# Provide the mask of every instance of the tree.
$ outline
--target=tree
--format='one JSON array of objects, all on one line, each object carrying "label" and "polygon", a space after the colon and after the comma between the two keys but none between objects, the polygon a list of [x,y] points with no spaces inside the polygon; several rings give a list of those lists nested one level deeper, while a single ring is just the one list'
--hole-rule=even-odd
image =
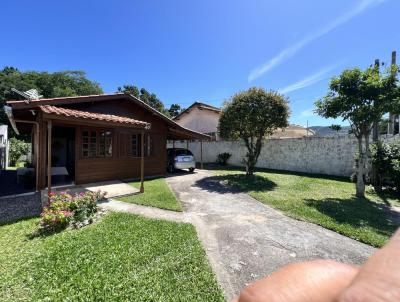
[{"label": "tree", "polygon": [[163,103],[159,100],[156,94],[148,92],[147,90],[143,88],[139,89],[137,86],[133,85],[123,85],[122,87],[118,87],[118,92],[122,92],[124,93],[131,94],[134,96],[138,98],[153,108],[164,114],[168,116],[170,116],[169,111],[165,108]]},{"label": "tree", "polygon": [[247,151],[245,159],[246,171],[246,175],[253,175],[255,166],[262,148],[262,141],[266,136],[271,135],[278,128],[282,128],[288,126],[289,109],[288,104],[288,100],[282,95],[273,91],[266,91],[261,88],[250,88],[249,90],[237,93],[228,101],[223,106],[219,123],[219,129],[221,137],[225,139],[242,139],[246,145]]},{"label": "tree", "polygon": [[182,110],[179,104],[172,104],[168,110],[171,117],[175,117],[180,114],[181,111],[182,113]]},{"label": "tree", "polygon": [[342,129],[341,125],[335,124],[331,124],[333,125],[329,126],[330,130],[331,128],[332,130],[337,132],[337,133]]},{"label": "tree", "polygon": [[19,140],[14,137],[10,139],[9,154],[10,166],[15,166],[22,155],[27,155],[30,149],[30,144],[25,142],[21,140]]},{"label": "tree", "polygon": [[370,157],[369,145],[369,141],[372,128],[374,122],[379,122],[384,113],[388,112],[392,108],[399,102],[398,90],[397,67],[393,65],[386,73],[380,74],[378,66],[367,68],[364,72],[358,68],[343,71],[340,76],[332,78],[330,82],[328,94],[323,98],[315,103],[316,107],[316,113],[326,118],[341,118],[348,121],[351,127],[351,131],[358,140],[358,156],[356,164],[357,172],[356,197],[364,197],[365,193],[365,179]]},{"label": "tree", "polygon": [[81,71],[64,71],[51,73],[45,72],[38,72],[34,71],[22,72],[13,67],[4,67],[0,72],[0,123],[9,123],[3,110],[3,106],[6,100],[15,99],[21,99],[22,97],[11,91],[11,88],[15,88],[22,91],[26,91],[30,89],[37,89],[40,94],[45,98],[82,95],[99,94],[104,93],[98,83],[92,81],[86,78],[85,72]]}]

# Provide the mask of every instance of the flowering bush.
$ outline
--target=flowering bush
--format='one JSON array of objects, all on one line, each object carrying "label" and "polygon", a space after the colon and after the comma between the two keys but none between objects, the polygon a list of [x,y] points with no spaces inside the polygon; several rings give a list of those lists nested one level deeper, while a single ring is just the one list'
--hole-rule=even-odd
[{"label": "flowering bush", "polygon": [[41,216],[40,224],[43,230],[48,231],[56,231],[65,228],[70,225],[76,225],[80,223],[86,224],[93,222],[93,217],[97,211],[97,201],[103,199],[105,194],[99,191],[97,192],[88,192],[71,195],[65,192],[61,192],[60,194],[50,193],[49,196],[49,205],[43,209]]}]

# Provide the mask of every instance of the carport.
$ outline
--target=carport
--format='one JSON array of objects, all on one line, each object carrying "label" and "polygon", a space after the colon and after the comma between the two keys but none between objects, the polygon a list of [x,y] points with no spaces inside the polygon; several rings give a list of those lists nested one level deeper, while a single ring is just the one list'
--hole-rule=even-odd
[{"label": "carport", "polygon": [[186,149],[189,149],[189,145],[190,141],[197,140],[201,141],[200,142],[200,168],[203,169],[203,141],[206,140],[210,140],[211,138],[209,135],[201,134],[181,126],[179,127],[184,129],[175,128],[171,127],[172,128],[168,128],[167,135],[167,140],[172,141],[172,145],[174,149],[175,147],[175,141],[178,140],[180,141],[185,140],[186,142]]}]

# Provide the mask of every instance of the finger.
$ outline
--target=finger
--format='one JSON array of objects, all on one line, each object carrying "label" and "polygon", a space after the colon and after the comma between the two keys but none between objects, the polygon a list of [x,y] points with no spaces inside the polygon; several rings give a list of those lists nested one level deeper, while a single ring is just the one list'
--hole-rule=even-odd
[{"label": "finger", "polygon": [[400,228],[386,246],[374,254],[362,267],[359,273],[354,279],[350,286],[339,296],[338,301],[372,301],[377,302],[396,301],[400,301]]},{"label": "finger", "polygon": [[348,286],[358,272],[358,268],[348,265],[327,260],[319,260],[317,261],[307,262],[291,264],[275,272],[268,277],[255,282],[242,291],[237,302],[279,302],[283,301],[292,302],[326,302],[334,301],[338,294]]}]

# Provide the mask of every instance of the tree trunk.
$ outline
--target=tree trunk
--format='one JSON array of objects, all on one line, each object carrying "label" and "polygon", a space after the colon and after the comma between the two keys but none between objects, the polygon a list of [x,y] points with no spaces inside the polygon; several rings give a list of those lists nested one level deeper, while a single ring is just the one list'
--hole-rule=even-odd
[{"label": "tree trunk", "polygon": [[250,176],[254,175],[255,166],[257,162],[262,146],[262,140],[263,136],[261,136],[256,138],[256,142],[254,144],[254,138],[246,139],[244,139],[247,148],[246,161],[245,159],[246,169],[246,176]]},{"label": "tree trunk", "polygon": [[356,196],[360,198],[364,198],[365,196],[365,191],[364,174],[365,158],[362,143],[362,136],[361,134],[358,138],[357,136],[358,142],[359,156],[358,160],[357,169],[357,173],[356,192]]}]

